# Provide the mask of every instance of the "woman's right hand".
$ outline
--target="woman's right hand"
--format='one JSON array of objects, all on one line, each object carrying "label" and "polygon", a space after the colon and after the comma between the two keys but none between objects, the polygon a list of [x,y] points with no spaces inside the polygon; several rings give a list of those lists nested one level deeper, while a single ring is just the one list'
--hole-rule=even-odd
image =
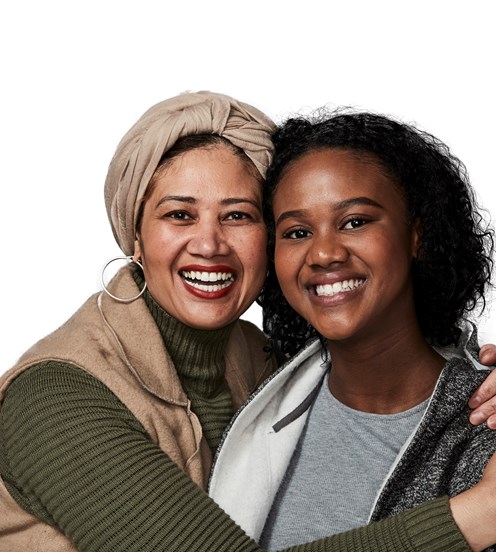
[{"label": "woman's right hand", "polygon": [[481,481],[470,489],[450,499],[450,505],[453,517],[471,548],[476,552],[480,551],[496,543],[496,452],[485,468]]}]

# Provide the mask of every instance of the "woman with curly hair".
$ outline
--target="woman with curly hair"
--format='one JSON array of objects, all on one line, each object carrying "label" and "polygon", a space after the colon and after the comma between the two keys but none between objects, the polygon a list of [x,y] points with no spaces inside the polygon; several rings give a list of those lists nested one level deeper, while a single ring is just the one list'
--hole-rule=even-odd
[{"label": "woman with curly hair", "polygon": [[[462,319],[483,301],[492,271],[493,235],[478,210],[465,168],[438,139],[413,127],[380,115],[342,111],[313,118],[290,119],[274,134],[275,154],[264,191],[272,261],[262,297],[264,329],[284,356],[297,355],[261,389],[235,420],[218,456],[216,468],[224,480],[212,479],[211,494],[268,551],[345,530],[394,514],[444,495],[453,496],[475,485],[496,448],[496,436],[485,427],[470,426],[466,404],[469,396],[487,375],[475,362],[452,357],[439,349],[458,343]],[[245,500],[258,506],[247,513],[246,502],[236,507],[226,490],[233,496],[249,487]],[[481,528],[479,546],[490,546]],[[228,465],[237,465],[236,474],[226,477]]]}]

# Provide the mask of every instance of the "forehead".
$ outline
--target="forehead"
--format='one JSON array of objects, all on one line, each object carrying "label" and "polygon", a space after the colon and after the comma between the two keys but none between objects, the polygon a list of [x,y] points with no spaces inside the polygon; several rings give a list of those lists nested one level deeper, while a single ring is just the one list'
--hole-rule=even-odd
[{"label": "forehead", "polygon": [[324,148],[305,153],[304,155],[290,163],[282,175],[280,182],[289,179],[299,179],[302,177],[316,177],[320,176],[329,178],[331,174],[344,178],[351,179],[367,176],[374,177],[382,177],[391,181],[391,177],[387,175],[381,163],[380,159],[371,153],[341,148]]},{"label": "forehead", "polygon": [[402,194],[396,181],[387,172],[378,158],[369,153],[339,148],[327,148],[309,152],[292,162],[283,173],[274,192],[274,206],[282,201],[309,201],[325,197],[339,196],[340,198],[358,196],[392,196],[396,199],[402,198]]},{"label": "forehead", "polygon": [[172,192],[197,196],[210,195],[261,195],[261,183],[257,177],[257,173],[251,169],[247,162],[225,145],[216,145],[193,149],[182,154],[173,159],[161,169],[155,180],[152,196],[161,195]]}]

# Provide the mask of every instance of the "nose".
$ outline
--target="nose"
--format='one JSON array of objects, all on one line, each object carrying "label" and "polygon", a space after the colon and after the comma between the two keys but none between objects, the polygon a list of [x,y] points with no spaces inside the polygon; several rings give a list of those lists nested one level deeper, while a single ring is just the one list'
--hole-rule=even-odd
[{"label": "nose", "polygon": [[222,226],[215,222],[211,221],[206,221],[195,226],[193,235],[189,239],[187,247],[187,251],[192,255],[200,256],[206,258],[212,258],[216,256],[226,256],[230,251],[230,247]]},{"label": "nose", "polygon": [[343,241],[337,233],[333,232],[328,232],[321,234],[314,234],[309,248],[307,254],[306,261],[309,266],[322,267],[328,267],[335,263],[341,264],[347,261],[350,254],[348,249]]}]

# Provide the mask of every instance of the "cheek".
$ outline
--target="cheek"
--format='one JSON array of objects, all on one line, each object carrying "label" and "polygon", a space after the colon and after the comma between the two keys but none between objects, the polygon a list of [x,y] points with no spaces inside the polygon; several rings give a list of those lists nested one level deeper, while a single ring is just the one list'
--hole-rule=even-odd
[{"label": "cheek", "polygon": [[412,245],[409,236],[398,233],[385,244],[383,252],[382,251],[383,256],[389,259],[391,263],[397,262],[398,263],[402,263],[409,268],[413,257]]},{"label": "cheek", "polygon": [[382,235],[382,239],[374,240],[364,246],[359,254],[361,258],[372,272],[376,285],[380,285],[381,292],[388,293],[393,290],[402,289],[407,282],[411,281],[412,267],[412,251],[408,239],[401,233],[395,234],[386,234]]},{"label": "cheek", "polygon": [[172,268],[175,261],[181,248],[180,244],[178,240],[165,239],[160,235],[152,234],[148,240],[143,239],[141,243],[142,260],[149,279],[160,280],[158,279],[166,278],[169,273],[169,269]]},{"label": "cheek", "polygon": [[267,236],[265,230],[262,229],[246,234],[236,242],[235,248],[238,256],[243,263],[245,272],[252,272],[256,274],[262,273],[264,278],[268,266],[267,251]]},{"label": "cheek", "polygon": [[386,260],[392,264],[411,256],[410,243],[403,232],[380,228],[366,236],[363,240],[357,241],[352,244],[353,252],[363,258],[368,258],[370,262]]},{"label": "cheek", "polygon": [[274,257],[276,273],[278,280],[284,295],[290,297],[296,292],[298,274],[297,257],[294,251],[290,251],[289,248],[283,247],[276,247]]}]

